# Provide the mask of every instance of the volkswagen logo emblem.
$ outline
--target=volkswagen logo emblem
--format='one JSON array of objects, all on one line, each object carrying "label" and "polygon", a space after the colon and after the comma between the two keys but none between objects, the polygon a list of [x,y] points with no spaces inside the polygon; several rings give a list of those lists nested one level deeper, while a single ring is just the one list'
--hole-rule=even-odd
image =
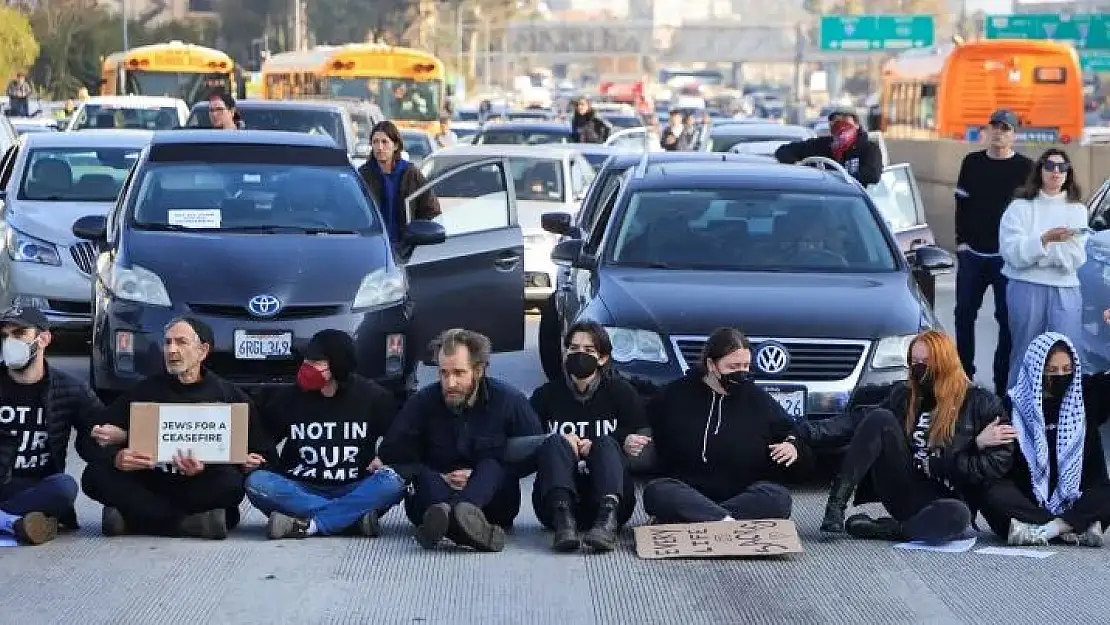
[{"label": "volkswagen logo emblem", "polygon": [[281,310],[282,306],[280,301],[275,297],[271,295],[259,295],[250,299],[247,305],[247,309],[252,315],[260,317],[273,317]]},{"label": "volkswagen logo emblem", "polygon": [[756,354],[756,365],[760,371],[770,375],[776,375],[785,371],[789,365],[789,354],[786,348],[782,345],[778,343],[765,343],[758,350]]}]

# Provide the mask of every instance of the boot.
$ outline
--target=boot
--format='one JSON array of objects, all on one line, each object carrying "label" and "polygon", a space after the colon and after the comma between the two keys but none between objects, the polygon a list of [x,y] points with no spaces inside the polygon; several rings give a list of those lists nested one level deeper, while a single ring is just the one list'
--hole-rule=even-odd
[{"label": "boot", "polygon": [[274,512],[269,515],[267,526],[267,537],[272,540],[284,539],[288,538],[301,539],[307,537],[310,522],[306,520],[298,518],[278,512]]},{"label": "boot", "polygon": [[218,540],[225,539],[228,534],[225,511],[221,508],[187,516],[180,522],[179,529],[180,533],[186,536]]},{"label": "boot", "polygon": [[40,512],[31,512],[15,520],[13,527],[15,537],[19,543],[27,545],[40,545],[54,539],[58,532],[58,523],[56,519],[47,516]]},{"label": "boot", "polygon": [[591,548],[600,552],[608,552],[615,549],[617,542],[617,533],[620,527],[618,515],[619,499],[615,496],[606,496],[602,501],[594,525],[585,536],[584,541]]},{"label": "boot", "polygon": [[471,503],[463,502],[458,504],[453,508],[452,513],[454,524],[458,531],[458,538],[456,542],[462,546],[467,546],[481,552],[499,552],[503,550],[505,543],[505,534],[502,528],[489,522],[481,508]]},{"label": "boot", "polygon": [[887,541],[898,541],[903,539],[903,534],[900,523],[890,517],[883,517],[874,519],[865,514],[857,514],[848,518],[845,522],[845,530],[852,538]]},{"label": "boot", "polygon": [[417,528],[415,534],[420,545],[425,549],[434,549],[447,534],[450,524],[451,507],[446,503],[439,503],[431,506],[426,510],[422,518],[422,522]]},{"label": "boot", "polygon": [[127,533],[126,523],[124,518],[118,509],[105,506],[102,512],[102,532],[106,537],[120,536]]},{"label": "boot", "polygon": [[359,520],[357,524],[358,534],[365,537],[376,537],[380,536],[380,520],[376,511],[371,511],[364,514]]},{"label": "boot", "polygon": [[552,524],[554,532],[553,545],[553,550],[563,553],[577,551],[580,547],[580,542],[577,525],[577,521],[569,501],[562,500],[552,504],[553,517]]},{"label": "boot", "polygon": [[851,482],[838,477],[832,485],[827,503],[824,517],[820,528],[822,532],[833,534],[844,533],[845,513],[856,486]]}]

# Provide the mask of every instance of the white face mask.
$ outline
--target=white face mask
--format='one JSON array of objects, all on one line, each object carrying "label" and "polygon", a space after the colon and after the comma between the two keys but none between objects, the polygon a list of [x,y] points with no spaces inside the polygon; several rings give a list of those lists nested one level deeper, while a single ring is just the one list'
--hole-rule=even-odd
[{"label": "white face mask", "polygon": [[0,351],[4,363],[9,369],[18,371],[26,368],[30,363],[38,351],[34,347],[38,344],[33,342],[29,343],[13,337],[4,338]]}]

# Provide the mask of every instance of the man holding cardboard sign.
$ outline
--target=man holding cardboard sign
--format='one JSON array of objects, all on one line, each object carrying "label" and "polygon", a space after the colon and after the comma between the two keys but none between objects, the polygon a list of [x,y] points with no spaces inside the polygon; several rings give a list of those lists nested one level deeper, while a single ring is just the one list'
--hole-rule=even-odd
[{"label": "man holding cardboard sign", "polygon": [[274,539],[340,534],[353,530],[364,536],[378,536],[378,518],[403,499],[405,481],[376,457],[376,442],[386,433],[397,411],[394,397],[378,384],[357,374],[356,349],[350,334],[337,330],[323,330],[314,335],[303,352],[304,359],[297,376],[297,388],[283,388],[264,394],[258,408],[276,443],[285,442],[276,465],[252,473],[246,481],[247,497],[261,512],[269,514],[268,537]]},{"label": "man holding cardboard sign", "polygon": [[0,314],[0,351],[5,365],[0,372],[0,535],[12,535],[23,544],[40,544],[54,538],[60,525],[77,529],[77,520],[73,505],[79,490],[76,481],[64,472],[71,428],[77,431],[76,450],[87,461],[95,461],[102,453],[89,436],[92,423],[103,407],[87,385],[62,371],[48,366],[44,354],[51,341],[49,320],[38,309],[14,307]]},{"label": "man holding cardboard sign", "polygon": [[202,367],[214,340],[211,328],[199,320],[185,317],[173,320],[165,329],[163,352],[167,373],[145,379],[108,408],[104,424],[95,428],[94,437],[114,453],[111,460],[88,464],[81,480],[87,496],[103,504],[102,530],[108,537],[129,533],[223,539],[239,520],[238,507],[244,496],[244,470],[252,470],[273,457],[273,448],[260,424],[248,397],[242,391]]}]

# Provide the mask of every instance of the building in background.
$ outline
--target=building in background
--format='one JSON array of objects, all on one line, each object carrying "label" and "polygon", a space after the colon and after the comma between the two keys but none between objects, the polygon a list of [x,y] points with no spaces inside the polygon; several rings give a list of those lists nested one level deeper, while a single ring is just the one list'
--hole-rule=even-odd
[{"label": "building in background", "polygon": [[[216,19],[217,0],[127,0],[127,8],[130,18],[134,20],[147,21],[151,26],[172,21],[188,19]],[[97,0],[99,5],[111,11],[120,11],[122,6],[121,0]]]}]

